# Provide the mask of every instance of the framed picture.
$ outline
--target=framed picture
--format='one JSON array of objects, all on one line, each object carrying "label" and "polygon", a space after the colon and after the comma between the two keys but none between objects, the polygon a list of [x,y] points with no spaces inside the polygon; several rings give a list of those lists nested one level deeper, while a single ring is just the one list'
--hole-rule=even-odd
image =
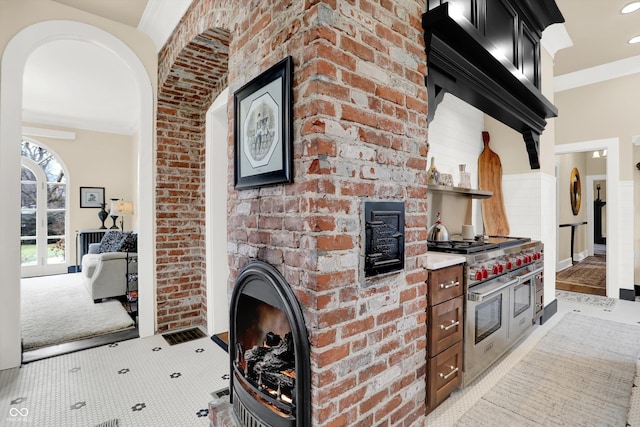
[{"label": "framed picture", "polygon": [[293,182],[292,135],[292,84],[293,62],[290,55],[258,76],[234,93],[234,184],[236,189],[254,188]]},{"label": "framed picture", "polygon": [[100,208],[102,203],[105,203],[105,187],[80,187],[80,208]]}]

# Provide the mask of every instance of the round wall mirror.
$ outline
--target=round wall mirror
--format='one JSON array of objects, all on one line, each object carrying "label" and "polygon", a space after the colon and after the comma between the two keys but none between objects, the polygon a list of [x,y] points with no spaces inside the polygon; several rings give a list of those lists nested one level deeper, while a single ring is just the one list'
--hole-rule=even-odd
[{"label": "round wall mirror", "polygon": [[578,215],[580,209],[581,199],[581,186],[579,173],[577,168],[573,168],[571,172],[570,185],[570,199],[571,203],[572,211],[574,215]]}]

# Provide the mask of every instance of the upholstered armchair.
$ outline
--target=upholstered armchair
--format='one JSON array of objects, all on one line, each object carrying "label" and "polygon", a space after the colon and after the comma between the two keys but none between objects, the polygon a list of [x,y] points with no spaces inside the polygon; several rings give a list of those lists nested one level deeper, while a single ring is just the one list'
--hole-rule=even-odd
[{"label": "upholstered armchair", "polygon": [[137,257],[137,234],[132,232],[108,231],[100,242],[89,245],[89,252],[82,257],[82,276],[85,285],[94,302],[99,302],[104,298],[124,296],[127,290],[127,273],[137,273],[137,262],[128,263],[128,258]]}]

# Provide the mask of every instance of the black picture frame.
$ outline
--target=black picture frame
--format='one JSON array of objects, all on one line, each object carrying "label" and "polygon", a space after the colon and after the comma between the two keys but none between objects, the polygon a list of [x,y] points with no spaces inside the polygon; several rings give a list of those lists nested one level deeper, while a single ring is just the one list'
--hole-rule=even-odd
[{"label": "black picture frame", "polygon": [[80,187],[80,208],[100,208],[102,203],[105,203],[105,187]]},{"label": "black picture frame", "polygon": [[292,143],[293,125],[293,95],[292,90],[293,62],[292,57],[288,56],[249,82],[234,93],[234,186],[236,190],[262,187],[293,182],[293,147]]}]

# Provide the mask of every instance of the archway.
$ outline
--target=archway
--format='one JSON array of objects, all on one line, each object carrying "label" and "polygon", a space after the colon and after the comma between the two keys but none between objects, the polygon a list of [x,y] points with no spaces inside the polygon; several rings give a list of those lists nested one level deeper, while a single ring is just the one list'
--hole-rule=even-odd
[{"label": "archway", "polygon": [[[218,290],[221,282],[226,287],[227,256],[225,239],[222,249],[215,249],[212,240],[223,234],[226,238],[226,207],[217,217],[224,216],[225,225],[212,219],[211,185],[214,167],[218,177],[218,196],[227,198],[227,163],[217,164],[212,156],[228,157],[228,142],[225,129],[222,135],[217,135],[213,151],[210,137],[207,133],[207,121],[227,121],[227,109],[214,106],[208,114],[214,100],[227,86],[228,61],[230,33],[224,29],[213,27],[192,36],[184,46],[164,48],[170,53],[178,52],[173,60],[159,66],[168,73],[159,77],[157,129],[157,158],[158,168],[155,187],[158,215],[157,242],[156,241],[158,330],[162,331],[207,324],[209,333],[222,332],[213,323],[227,323],[213,320],[212,305],[224,303],[226,316],[226,298],[215,297],[211,294],[214,281]],[[160,57],[166,57],[162,51]]]},{"label": "archway", "polygon": [[[153,183],[154,163],[148,159],[153,159],[153,93],[150,77],[140,60],[125,43],[106,31],[84,23],[69,21],[45,21],[30,26],[21,31],[9,41],[2,57],[0,89],[0,196],[5,203],[5,209],[10,212],[19,212],[20,166],[20,152],[23,70],[29,55],[40,45],[49,41],[72,38],[95,43],[109,50],[124,61],[131,69],[139,91],[140,101],[140,113],[138,169],[139,218],[155,218],[155,213],[153,201],[154,187]],[[21,362],[20,327],[20,297],[19,214],[7,218],[0,225],[0,238],[4,243],[0,248],[0,281],[4,284],[0,289],[0,370],[18,366]],[[154,236],[153,221],[140,221],[139,228],[139,328],[140,336],[149,336],[155,333],[155,283]]]}]

